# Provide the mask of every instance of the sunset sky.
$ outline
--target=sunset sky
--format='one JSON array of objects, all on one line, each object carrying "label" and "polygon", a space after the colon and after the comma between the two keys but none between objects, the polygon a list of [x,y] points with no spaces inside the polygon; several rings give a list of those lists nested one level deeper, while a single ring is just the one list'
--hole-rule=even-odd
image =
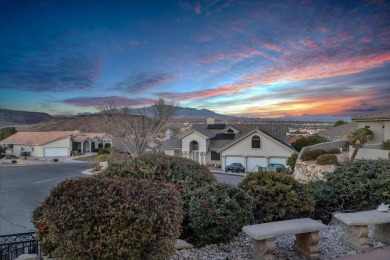
[{"label": "sunset sky", "polygon": [[181,106],[202,109],[209,109],[220,114],[256,117],[288,117],[329,116],[350,117],[379,110],[390,109],[390,1],[371,0],[361,1],[304,0],[300,1],[211,0],[197,1],[175,0],[136,1],[114,0],[110,1],[0,0],[0,108],[44,112],[54,115],[84,112],[96,112],[96,107],[106,100],[112,100],[119,105],[138,106],[149,106],[158,96],[174,101]]}]

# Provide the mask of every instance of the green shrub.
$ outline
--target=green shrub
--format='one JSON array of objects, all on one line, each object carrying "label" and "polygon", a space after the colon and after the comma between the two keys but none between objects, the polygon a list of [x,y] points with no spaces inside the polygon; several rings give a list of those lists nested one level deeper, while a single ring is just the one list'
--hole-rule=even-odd
[{"label": "green shrub", "polygon": [[189,202],[194,191],[199,188],[210,184],[216,181],[215,177],[210,172],[207,167],[187,158],[170,156],[163,153],[144,153],[144,154],[133,159],[130,163],[118,165],[110,165],[107,170],[101,173],[101,176],[112,177],[132,177],[144,179],[148,179],[160,182],[168,182],[174,184],[180,195],[183,202],[183,213],[182,236],[187,236],[191,235],[191,229],[189,226]]},{"label": "green shrub", "polygon": [[340,149],[334,148],[332,149],[330,149],[325,152],[328,154],[340,154]]},{"label": "green shrub", "polygon": [[291,175],[287,175],[283,173],[269,172],[262,173],[258,173],[248,174],[238,186],[255,199],[255,203],[254,214],[256,222],[260,223],[267,222],[290,219],[308,216],[314,209],[314,202],[307,192],[304,189],[303,185],[294,179]]},{"label": "green shrub", "polygon": [[189,204],[190,221],[190,225],[193,229],[196,242],[197,245],[202,246],[208,244],[213,244],[223,242],[228,242],[238,234],[243,226],[250,224],[253,219],[253,198],[242,190],[236,187],[226,184],[218,183],[214,185],[209,185],[203,188],[196,190],[193,194]]},{"label": "green shrub", "polygon": [[301,157],[302,162],[303,161],[307,161],[316,160],[318,156],[322,155],[326,153],[325,150],[321,149],[313,149],[315,150],[305,151]]},{"label": "green shrub", "polygon": [[297,153],[293,153],[287,160],[287,165],[291,167],[292,171],[294,171],[297,158],[298,158],[298,154]]},{"label": "green shrub", "polygon": [[100,154],[96,157],[96,161],[99,163],[101,162],[105,162],[110,158],[110,154]]},{"label": "green shrub", "polygon": [[58,160],[60,159],[55,158],[51,161],[56,162],[60,161]]},{"label": "green shrub", "polygon": [[181,202],[177,191],[169,184],[158,184],[145,180],[139,180],[131,178],[116,179],[87,177],[77,179],[65,180],[52,190],[50,195],[39,207],[34,210],[32,218],[34,226],[38,229],[38,238],[43,245],[48,246],[44,250],[53,250],[53,254],[64,259],[167,259],[174,251],[174,245],[179,234],[180,224],[182,220]]},{"label": "green shrub", "polygon": [[327,142],[327,139],[324,137],[315,135],[311,135],[309,136],[304,136],[300,138],[293,143],[292,144],[293,147],[299,152],[301,151],[303,147],[310,146],[320,143]]},{"label": "green shrub", "polygon": [[111,154],[112,150],[112,149],[111,147],[107,147],[105,148],[99,148],[98,151],[98,155],[102,155],[104,154],[108,155]]},{"label": "green shrub", "polygon": [[390,150],[390,139],[389,139],[383,142],[383,149],[386,150]]},{"label": "green shrub", "polygon": [[17,162],[17,160],[12,160],[11,163],[16,164]]},{"label": "green shrub", "polygon": [[317,157],[316,161],[318,165],[329,165],[333,164],[337,165],[338,164],[338,160],[336,155],[334,154],[324,154]]},{"label": "green shrub", "polygon": [[343,212],[351,212],[369,210],[375,209],[380,203],[390,204],[390,160],[361,160],[345,162],[336,168],[334,173],[325,174],[325,181],[309,183],[306,185],[308,190],[313,194],[316,202],[315,207],[314,217],[321,219],[324,223],[328,223],[331,219],[331,214],[336,211]]}]

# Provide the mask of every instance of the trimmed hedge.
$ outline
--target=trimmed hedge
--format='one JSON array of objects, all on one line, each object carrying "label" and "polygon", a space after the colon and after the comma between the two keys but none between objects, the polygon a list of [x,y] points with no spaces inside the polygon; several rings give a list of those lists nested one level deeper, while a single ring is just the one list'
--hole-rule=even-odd
[{"label": "trimmed hedge", "polygon": [[232,239],[240,232],[242,227],[251,223],[253,219],[253,198],[248,195],[247,193],[240,189],[231,185],[220,183],[214,185],[210,185],[195,191],[189,203],[190,225],[194,231],[195,241],[198,246],[202,246],[208,244],[212,244],[230,241]]},{"label": "trimmed hedge", "polygon": [[334,148],[332,149],[330,149],[325,152],[328,154],[340,154],[340,149]]},{"label": "trimmed hedge", "polygon": [[316,161],[318,165],[329,165],[333,164],[338,165],[338,160],[336,155],[334,154],[324,154],[317,157]]},{"label": "trimmed hedge", "polygon": [[322,155],[326,153],[325,150],[321,149],[313,149],[315,150],[305,151],[301,157],[302,162],[303,161],[307,161],[316,160],[318,156]]},{"label": "trimmed hedge", "polygon": [[390,204],[390,161],[382,159],[380,160],[359,160],[346,162],[337,167],[334,173],[327,174],[324,181],[311,182],[305,185],[307,189],[314,197],[316,202],[313,217],[316,219],[320,219],[325,223],[329,223],[333,212],[354,212],[375,209],[381,203]]},{"label": "trimmed hedge", "polygon": [[302,217],[307,217],[314,209],[314,202],[302,185],[291,176],[283,173],[271,172],[265,172],[261,173],[252,173],[247,175],[238,186],[255,199],[255,206],[254,211],[255,221],[259,223],[290,219]]},{"label": "trimmed hedge", "polygon": [[217,181],[214,176],[207,167],[187,158],[170,156],[163,153],[146,153],[133,159],[130,163],[123,165],[110,165],[107,170],[101,173],[101,176],[118,178],[119,177],[133,177],[143,179],[148,179],[160,182],[168,182],[174,184],[180,195],[183,202],[183,215],[184,217],[182,227],[183,229],[182,236],[190,236],[192,232],[191,228],[189,226],[189,202],[193,193],[197,189],[208,185]]},{"label": "trimmed hedge", "polygon": [[77,179],[65,180],[52,190],[50,195],[39,207],[34,210],[32,219],[34,225],[38,230],[38,238],[42,244],[43,250],[53,251],[54,255],[66,259],[167,259],[174,251],[174,246],[179,233],[182,217],[180,197],[174,187],[168,184],[159,184],[144,180],[139,180],[131,178],[115,179],[87,177]]}]

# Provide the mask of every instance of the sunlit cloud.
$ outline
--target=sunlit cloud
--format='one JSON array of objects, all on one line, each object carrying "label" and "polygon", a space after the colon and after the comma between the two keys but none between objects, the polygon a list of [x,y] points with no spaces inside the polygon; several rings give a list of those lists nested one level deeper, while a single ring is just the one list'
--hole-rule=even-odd
[{"label": "sunlit cloud", "polygon": [[159,96],[172,100],[189,100],[205,98],[209,98],[219,96],[225,94],[229,94],[237,92],[244,90],[250,89],[253,87],[246,85],[225,85],[227,86],[222,86],[211,89],[202,90],[198,91],[191,92],[177,93],[170,93],[164,92],[158,93]]},{"label": "sunlit cloud", "polygon": [[249,74],[243,77],[243,82],[250,82],[253,84],[263,84],[268,85],[280,82],[292,82],[303,81],[313,79],[329,78],[344,75],[354,74],[384,65],[390,61],[390,54],[380,54],[363,57],[354,57],[344,60],[327,61],[326,57],[310,57],[303,61],[299,60],[297,65],[295,62],[291,62],[282,66],[269,67],[264,69],[258,73]]}]

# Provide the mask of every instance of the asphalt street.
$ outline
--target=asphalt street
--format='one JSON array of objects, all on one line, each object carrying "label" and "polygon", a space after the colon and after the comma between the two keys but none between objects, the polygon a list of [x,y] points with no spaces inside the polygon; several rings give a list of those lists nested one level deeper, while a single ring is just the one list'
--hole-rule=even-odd
[{"label": "asphalt street", "polygon": [[78,177],[82,176],[81,171],[91,167],[92,163],[74,163],[72,164],[28,165],[24,166],[0,166],[0,235],[5,234],[28,232],[34,230],[31,220],[31,213],[35,207],[39,205],[50,193],[51,189],[60,182],[68,178]]},{"label": "asphalt street", "polygon": [[[81,172],[92,167],[91,163],[73,163],[69,164],[65,163],[37,165],[11,166],[0,166],[0,235],[35,231],[31,221],[31,212],[49,195],[52,188],[65,179],[84,176]],[[234,175],[228,175],[221,173],[214,173],[218,181],[236,185],[241,181],[243,177]]]}]

